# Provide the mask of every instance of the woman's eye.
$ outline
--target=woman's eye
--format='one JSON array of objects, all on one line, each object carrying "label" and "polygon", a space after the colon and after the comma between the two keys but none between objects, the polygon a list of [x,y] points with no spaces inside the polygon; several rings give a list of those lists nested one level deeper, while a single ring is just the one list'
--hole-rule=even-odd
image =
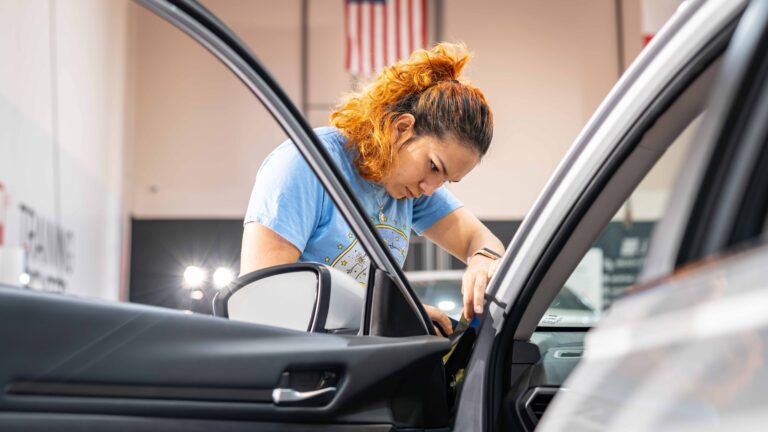
[{"label": "woman's eye", "polygon": [[439,170],[435,163],[432,161],[430,161],[430,167],[433,172],[438,172]]}]

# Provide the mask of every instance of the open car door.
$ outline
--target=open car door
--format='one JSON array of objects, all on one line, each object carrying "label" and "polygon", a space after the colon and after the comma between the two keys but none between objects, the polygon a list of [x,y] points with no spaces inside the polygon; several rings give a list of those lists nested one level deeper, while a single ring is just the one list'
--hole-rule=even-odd
[{"label": "open car door", "polygon": [[143,0],[139,2],[195,39],[225,64],[258,97],[291,138],[340,209],[372,261],[359,335],[307,333],[133,304],[108,303],[0,286],[0,383],[0,430],[93,430],[174,431],[205,430],[228,431],[279,430],[380,431],[448,427],[449,410],[442,358],[449,347],[449,340],[435,335],[426,313],[339,172],[304,119],[246,46],[220,21],[194,0]]}]

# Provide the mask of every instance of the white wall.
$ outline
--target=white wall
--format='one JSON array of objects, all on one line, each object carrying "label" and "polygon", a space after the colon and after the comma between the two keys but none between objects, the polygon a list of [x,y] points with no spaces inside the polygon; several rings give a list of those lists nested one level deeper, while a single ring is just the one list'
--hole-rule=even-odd
[{"label": "white wall", "polygon": [[[495,139],[483,163],[453,190],[481,219],[522,219],[572,141],[619,76],[615,1],[527,0],[445,0],[444,40],[465,41],[477,54],[466,75],[487,94],[496,118]],[[138,13],[139,40],[137,45],[138,83],[133,214],[139,218],[241,218],[244,212],[253,178],[263,157],[283,139],[283,135],[231,73],[191,40],[149,13]],[[300,68],[300,0],[264,1],[221,0],[204,2],[247,42],[299,106],[301,101]],[[340,96],[351,89],[351,81],[343,67],[344,52],[343,1],[310,1],[309,88],[309,122],[316,126],[327,124],[328,115]],[[624,0],[625,58],[632,59],[640,49],[639,0]],[[508,195],[498,197],[498,184],[511,185]]]},{"label": "white wall", "polygon": [[447,40],[463,40],[476,51],[476,57],[466,72],[474,83],[485,91],[494,112],[495,121],[494,138],[489,152],[479,167],[452,189],[482,219],[520,219],[525,215],[565,152],[618,77],[618,55],[614,0],[569,1],[565,0],[526,1],[488,0],[480,2],[467,0],[446,1],[445,34]]},{"label": "white wall", "polygon": [[84,296],[117,299],[121,296],[120,274],[122,238],[126,212],[123,203],[124,128],[126,111],[125,80],[127,1],[71,0],[64,2],[37,0],[0,0],[0,58],[4,59],[0,72],[0,180],[8,194],[9,206],[0,217],[5,226],[6,236],[3,251],[23,250],[26,254],[26,270],[33,275],[32,286]]},{"label": "white wall", "polygon": [[[229,70],[200,45],[163,20],[139,6],[132,6],[131,12],[135,14],[137,37],[135,41],[136,69],[135,94],[133,215],[138,218],[218,218],[241,217],[244,213],[253,180],[260,163],[270,150],[286,138],[283,133],[257,100]],[[295,101],[300,97],[299,39],[298,22],[300,1],[296,0],[272,2],[266,12],[264,2],[226,0],[211,3],[211,10],[231,26],[250,46]]]}]

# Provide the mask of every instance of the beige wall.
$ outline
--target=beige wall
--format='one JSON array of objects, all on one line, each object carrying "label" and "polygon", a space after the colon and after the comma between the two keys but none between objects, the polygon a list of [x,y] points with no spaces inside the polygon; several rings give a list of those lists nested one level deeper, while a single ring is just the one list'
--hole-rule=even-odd
[{"label": "beige wall", "polygon": [[65,292],[83,296],[113,299],[119,298],[122,235],[127,213],[123,202],[125,122],[126,110],[125,87],[127,0],[70,0],[59,2],[40,0],[0,0],[0,58],[4,59],[0,72],[0,183],[4,184],[9,197],[9,207],[3,216],[6,233],[5,251],[20,250],[25,254],[26,269],[33,276],[31,287]]},{"label": "beige wall", "polygon": [[497,0],[480,2],[452,0],[446,2],[445,37],[449,40],[463,40],[476,51],[476,57],[466,74],[485,91],[495,114],[494,141],[483,163],[452,190],[482,219],[521,219],[528,210],[565,152],[618,77],[617,34],[613,0],[572,1],[568,0],[518,1]]},{"label": "beige wall", "polygon": [[310,31],[309,58],[309,91],[308,100],[311,108],[307,114],[310,123],[314,126],[324,126],[328,124],[329,113],[337,103],[341,95],[352,89],[352,82],[344,67],[345,53],[343,47],[345,35],[343,24],[343,1],[310,1],[309,22]]},{"label": "beige wall", "polygon": [[[134,5],[131,11],[135,16],[136,25],[135,68],[135,95],[133,215],[140,218],[218,218],[239,217],[244,213],[251,186],[260,162],[272,148],[285,139],[282,132],[257,101],[226,67],[190,38],[149,11]],[[299,98],[299,41],[298,24],[299,0],[275,2],[264,14],[264,2],[242,1],[219,1],[212,4],[214,13],[230,24],[251,47],[294,100]]]},{"label": "beige wall", "polygon": [[[466,74],[487,93],[496,117],[495,139],[483,164],[452,190],[480,217],[491,219],[519,219],[524,216],[566,150],[619,75],[615,0],[512,0],[448,0],[444,2],[444,40],[465,41],[477,54]],[[133,214],[140,218],[242,218],[254,175],[264,156],[284,138],[269,116],[221,64],[190,39],[146,11],[135,8],[137,28],[136,71],[135,175],[133,185]],[[300,106],[300,0],[272,1],[218,0],[205,3],[247,42],[295,101]],[[330,108],[340,95],[352,88],[343,67],[343,1],[310,1],[309,120],[314,126],[325,125]],[[640,49],[639,0],[624,0],[625,28],[625,58],[632,59]],[[499,185],[504,185],[505,195],[498,196]]]}]

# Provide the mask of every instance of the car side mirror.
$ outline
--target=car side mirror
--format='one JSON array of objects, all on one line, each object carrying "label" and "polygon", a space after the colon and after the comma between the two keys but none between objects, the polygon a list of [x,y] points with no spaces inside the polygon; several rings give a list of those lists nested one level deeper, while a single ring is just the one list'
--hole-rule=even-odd
[{"label": "car side mirror", "polygon": [[341,271],[316,263],[294,263],[266,268],[239,277],[228,286],[217,293],[213,300],[214,315],[235,320],[311,332],[357,333],[360,327],[364,301],[365,289],[354,279]]}]

